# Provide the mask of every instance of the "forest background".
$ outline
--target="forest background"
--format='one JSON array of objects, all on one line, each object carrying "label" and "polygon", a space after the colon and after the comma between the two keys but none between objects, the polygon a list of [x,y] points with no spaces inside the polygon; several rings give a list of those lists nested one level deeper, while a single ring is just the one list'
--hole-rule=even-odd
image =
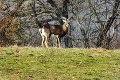
[{"label": "forest background", "polygon": [[[113,49],[120,48],[120,1],[118,0],[0,0],[0,46],[9,46],[13,45],[24,46],[40,46],[41,44],[41,38],[40,34],[38,30],[41,26],[42,21],[46,21],[50,24],[57,24],[61,25],[62,24],[61,19],[61,17],[65,17],[67,18],[71,17],[69,24],[69,28],[68,33],[62,40],[62,46],[65,47],[78,47],[87,48],[91,47],[95,48],[97,47],[101,47],[109,49]],[[50,43],[49,44],[50,46],[54,46],[55,39],[51,39]]]}]

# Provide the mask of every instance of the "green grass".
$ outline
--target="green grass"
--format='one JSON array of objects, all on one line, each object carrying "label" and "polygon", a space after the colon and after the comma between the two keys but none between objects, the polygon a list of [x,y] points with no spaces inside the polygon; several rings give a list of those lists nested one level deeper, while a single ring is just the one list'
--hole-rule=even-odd
[{"label": "green grass", "polygon": [[120,80],[120,50],[108,50],[100,48],[97,49],[93,48],[88,49],[76,48],[48,48],[48,49],[37,47],[18,47],[12,46],[14,47],[6,47],[8,48],[2,47],[0,49],[0,80]]}]

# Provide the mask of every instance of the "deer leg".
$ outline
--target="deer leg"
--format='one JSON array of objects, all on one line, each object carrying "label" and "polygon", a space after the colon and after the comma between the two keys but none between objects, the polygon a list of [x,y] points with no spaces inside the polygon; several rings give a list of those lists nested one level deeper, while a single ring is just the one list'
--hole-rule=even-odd
[{"label": "deer leg", "polygon": [[45,40],[45,45],[47,49],[48,47],[48,37],[46,35]]},{"label": "deer leg", "polygon": [[43,29],[41,28],[40,27],[39,31],[42,38],[41,46],[44,47],[44,45],[45,37],[43,33]]},{"label": "deer leg", "polygon": [[56,47],[59,47],[59,39],[58,35],[56,36],[57,40]]},{"label": "deer leg", "polygon": [[62,38],[58,37],[58,45],[60,49],[61,47],[61,39]]},{"label": "deer leg", "polygon": [[46,37],[42,36],[42,43],[41,44],[43,48],[44,46],[45,38]]},{"label": "deer leg", "polygon": [[60,40],[59,44],[59,48],[61,48],[61,38],[59,38],[59,42]]}]

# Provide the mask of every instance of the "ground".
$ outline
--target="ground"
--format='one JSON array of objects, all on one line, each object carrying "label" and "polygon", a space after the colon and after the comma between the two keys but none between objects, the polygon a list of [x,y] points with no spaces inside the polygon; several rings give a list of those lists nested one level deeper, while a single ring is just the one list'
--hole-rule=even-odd
[{"label": "ground", "polygon": [[120,80],[120,49],[114,50],[108,50],[101,48],[96,48],[98,49],[92,48],[88,49],[78,48],[49,48],[47,49],[39,47],[21,47],[14,46],[10,47],[1,47],[0,50],[0,80]]}]

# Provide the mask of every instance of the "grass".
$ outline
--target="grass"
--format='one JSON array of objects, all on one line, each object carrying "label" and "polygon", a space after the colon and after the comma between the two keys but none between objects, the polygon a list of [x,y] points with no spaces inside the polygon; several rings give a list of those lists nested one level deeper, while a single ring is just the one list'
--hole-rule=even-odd
[{"label": "grass", "polygon": [[48,49],[37,47],[18,47],[12,46],[14,47],[1,47],[0,50],[0,80],[120,80],[120,50],[108,50],[101,48],[96,49],[94,48],[87,49],[77,48],[48,48]]}]

